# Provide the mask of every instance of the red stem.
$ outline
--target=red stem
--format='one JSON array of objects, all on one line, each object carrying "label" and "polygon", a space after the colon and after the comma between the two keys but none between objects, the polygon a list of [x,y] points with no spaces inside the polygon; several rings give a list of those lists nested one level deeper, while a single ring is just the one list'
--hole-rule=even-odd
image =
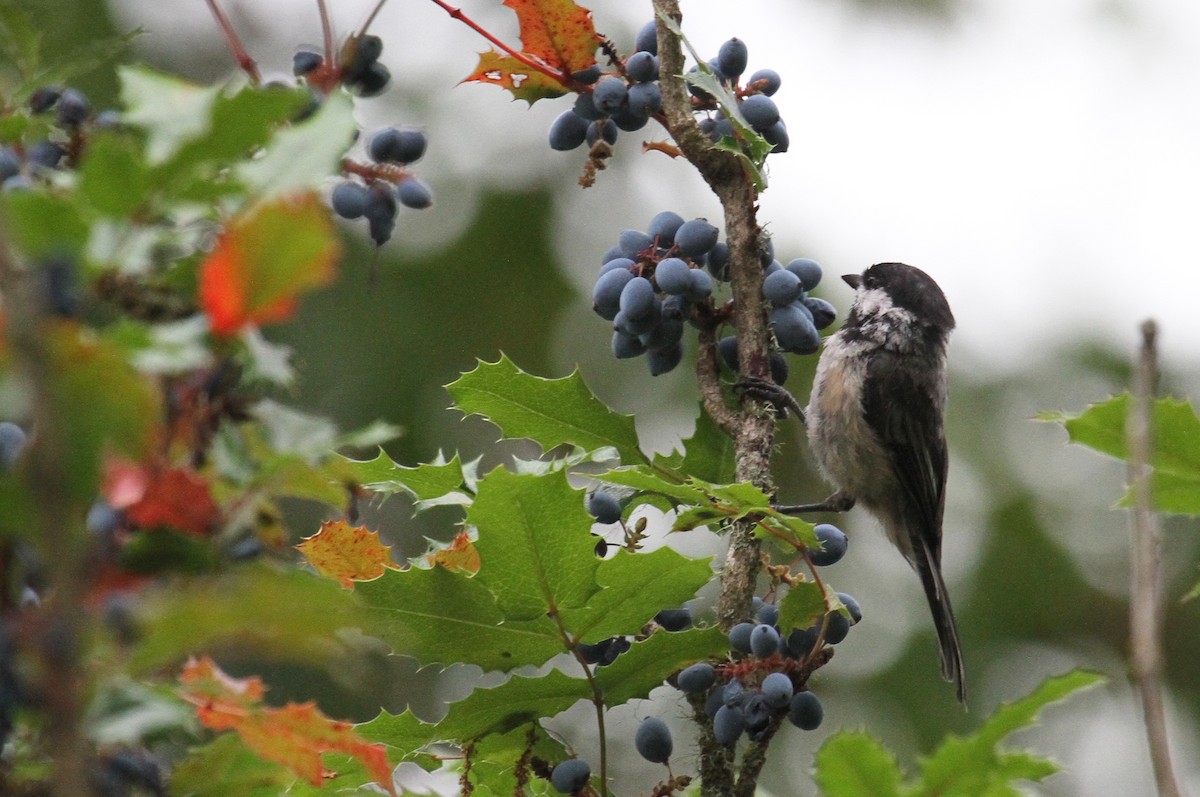
[{"label": "red stem", "polygon": [[261,75],[254,60],[247,52],[225,14],[218,6],[215,0],[206,0],[208,6],[230,49],[231,53],[238,65],[247,75],[253,85],[257,86],[261,84]]},{"label": "red stem", "polygon": [[553,69],[508,46],[492,34],[464,14],[461,9],[452,6],[442,0],[431,0],[437,5],[447,12],[452,18],[462,22],[485,38],[496,47],[526,66],[550,77],[564,86],[569,86],[571,82],[570,75]]}]

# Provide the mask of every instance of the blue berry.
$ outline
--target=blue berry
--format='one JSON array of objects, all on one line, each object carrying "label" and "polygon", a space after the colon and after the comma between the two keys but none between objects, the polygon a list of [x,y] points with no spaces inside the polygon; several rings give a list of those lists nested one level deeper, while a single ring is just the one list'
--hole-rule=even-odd
[{"label": "blue berry", "polygon": [[778,108],[773,100],[765,94],[757,94],[746,97],[740,104],[739,108],[743,116],[757,132],[771,127],[781,119]]},{"label": "blue berry", "polygon": [[298,77],[306,75],[310,73],[323,64],[323,56],[319,53],[307,50],[299,50],[293,56],[293,74]]},{"label": "blue berry", "polygon": [[681,671],[677,677],[676,682],[680,690],[689,694],[697,694],[711,688],[715,681],[716,675],[714,667],[706,662],[698,662]]},{"label": "blue berry", "polygon": [[844,532],[831,524],[818,524],[814,529],[816,535],[822,546],[821,550],[809,550],[809,558],[815,566],[828,566],[836,563],[842,559],[848,550],[848,539]]},{"label": "blue berry", "polygon": [[16,463],[25,447],[27,436],[23,429],[14,423],[6,421],[0,423],[0,472],[11,470]]},{"label": "blue berry", "polygon": [[596,83],[592,92],[593,102],[597,110],[606,115],[615,114],[627,100],[628,88],[624,80],[615,76],[606,76]]},{"label": "blue berry", "polygon": [[653,55],[657,55],[657,33],[655,20],[651,20],[645,24],[639,31],[635,40],[635,50],[641,52],[648,52]]},{"label": "blue berry", "polygon": [[769,69],[760,69],[753,73],[747,82],[747,85],[756,88],[763,94],[771,96],[777,92],[781,85],[781,77],[775,70]]},{"label": "blue berry", "polygon": [[823,719],[823,708],[818,698],[809,691],[803,691],[794,695],[791,700],[788,718],[791,723],[802,730],[814,730],[819,727]]},{"label": "blue berry", "polygon": [[641,756],[652,763],[667,763],[673,751],[673,740],[669,729],[665,722],[656,717],[648,717],[642,721],[635,735],[635,746]]},{"label": "blue berry", "polygon": [[637,51],[626,60],[626,72],[631,79],[638,83],[645,83],[659,79],[659,66],[657,57],[653,54],[645,51]]},{"label": "blue berry", "polygon": [[774,672],[767,675],[763,680],[761,687],[761,692],[766,703],[772,708],[778,710],[788,705],[793,695],[794,688],[790,678],[784,672]]},{"label": "blue berry", "polygon": [[751,651],[756,657],[763,659],[768,658],[779,650],[780,642],[780,635],[772,625],[755,625],[751,632],[749,640]]},{"label": "blue berry", "polygon": [[614,320],[620,308],[620,298],[626,285],[636,277],[628,268],[615,267],[606,271],[598,278],[593,291],[593,310],[605,320]]},{"label": "blue berry", "polygon": [[831,325],[836,318],[836,310],[830,302],[818,297],[806,297],[803,301],[804,305],[812,314],[814,326],[819,330],[824,329]]},{"label": "blue berry", "polygon": [[797,258],[788,263],[786,269],[796,274],[800,279],[805,291],[811,291],[820,283],[822,275],[822,268],[817,262],[806,258]]},{"label": "blue berry", "polygon": [[606,524],[616,523],[620,520],[622,511],[620,503],[612,494],[597,489],[587,498],[586,509],[599,523]]},{"label": "blue berry", "polygon": [[682,295],[688,293],[691,288],[691,268],[683,259],[673,257],[664,259],[659,262],[654,273],[654,279],[660,290],[672,295]]},{"label": "blue berry", "polygon": [[751,638],[752,633],[756,627],[754,623],[744,622],[733,626],[728,633],[730,644],[733,649],[745,653],[752,653]]},{"label": "blue berry", "polygon": [[589,782],[591,773],[590,766],[586,761],[577,758],[564,760],[555,766],[551,773],[551,784],[560,793],[573,795],[581,791]]},{"label": "blue berry", "polygon": [[737,78],[745,71],[748,59],[748,48],[743,41],[735,37],[728,40],[719,49],[717,60],[721,74],[730,78]]},{"label": "blue berry", "polygon": [[858,601],[847,593],[837,592],[836,595],[846,608],[849,613],[852,624],[858,624],[862,619],[863,615],[861,607]]},{"label": "blue berry", "polygon": [[679,365],[682,360],[683,352],[682,342],[678,342],[660,348],[648,349],[647,354],[647,360],[651,376],[658,376],[669,372]]},{"label": "blue berry", "polygon": [[573,109],[563,111],[550,127],[550,133],[547,137],[550,142],[550,149],[562,152],[574,149],[582,144],[588,138],[588,120],[579,114]]},{"label": "blue berry", "polygon": [[399,183],[396,189],[398,198],[404,206],[415,209],[422,209],[430,207],[433,203],[433,193],[429,185],[419,178],[408,176]]},{"label": "blue berry", "polygon": [[793,272],[780,268],[765,276],[762,289],[764,298],[775,306],[781,306],[789,304],[799,298],[803,291],[800,279]]},{"label": "blue berry", "polygon": [[339,183],[334,189],[331,195],[330,204],[335,213],[341,217],[351,220],[361,218],[365,213],[368,197],[368,189],[363,184],[353,181],[347,180]]},{"label": "blue berry", "polygon": [[715,740],[720,744],[726,746],[733,745],[741,735],[745,727],[745,722],[742,710],[738,707],[731,707],[723,704],[717,711],[713,718],[713,731]]},{"label": "blue berry", "polygon": [[675,235],[675,243],[680,253],[686,256],[691,256],[704,254],[711,250],[715,245],[719,236],[719,229],[703,218],[698,218],[686,222],[680,226]]},{"label": "blue berry", "polygon": [[690,609],[684,608],[679,609],[669,609],[660,611],[654,618],[654,621],[665,630],[669,632],[676,632],[685,630],[692,626],[692,614]]}]

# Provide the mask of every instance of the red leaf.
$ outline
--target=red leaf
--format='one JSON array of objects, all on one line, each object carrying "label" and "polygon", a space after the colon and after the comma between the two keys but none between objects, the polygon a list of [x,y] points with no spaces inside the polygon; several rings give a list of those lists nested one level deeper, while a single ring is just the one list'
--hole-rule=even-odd
[{"label": "red leaf", "polygon": [[339,752],[359,759],[377,783],[395,797],[390,766],[383,745],[367,743],[355,734],[352,724],[327,718],[311,702],[302,704],[290,703],[278,709],[261,705],[265,687],[259,678],[236,679],[222,672],[208,657],[198,660],[190,659],[181,677],[184,699],[193,704],[202,723],[213,730],[232,730],[237,732],[247,746],[263,759],[282,764],[315,786],[320,786],[328,774],[321,762],[321,755],[326,752]]},{"label": "red leaf", "polygon": [[126,517],[133,525],[144,528],[165,526],[203,536],[209,534],[219,519],[219,508],[213,498],[207,482],[195,472],[182,468],[152,468],[126,462],[116,461],[108,464],[105,481],[104,495],[112,506],[126,509]]},{"label": "red leaf", "polygon": [[578,5],[572,0],[504,0],[503,4],[515,11],[519,22],[519,33],[524,53],[535,57],[551,67],[570,74],[595,64],[595,53],[600,41],[596,33],[590,11]]},{"label": "red leaf", "polygon": [[256,206],[233,220],[220,236],[215,247],[201,266],[199,292],[201,305],[209,316],[212,329],[218,335],[234,335],[246,324],[262,324],[284,319],[293,312],[299,292],[329,281],[339,250],[328,211],[314,192],[281,198]]},{"label": "red leaf", "polygon": [[595,30],[590,11],[571,0],[504,0],[504,4],[516,12],[522,46],[519,56],[510,50],[505,54],[493,51],[481,53],[479,65],[465,80],[490,83],[509,90],[517,99],[523,99],[530,103],[542,98],[560,96],[568,91],[563,79],[596,63],[595,52],[601,41]]}]

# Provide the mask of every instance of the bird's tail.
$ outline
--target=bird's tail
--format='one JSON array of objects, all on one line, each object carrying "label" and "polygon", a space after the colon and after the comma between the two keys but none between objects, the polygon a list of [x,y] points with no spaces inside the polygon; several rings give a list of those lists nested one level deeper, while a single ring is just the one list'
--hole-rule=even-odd
[{"label": "bird's tail", "polygon": [[939,556],[926,545],[915,553],[913,564],[921,579],[932,614],[938,639],[941,672],[944,679],[955,683],[959,702],[966,706],[967,692],[963,654],[949,595],[941,572]]}]

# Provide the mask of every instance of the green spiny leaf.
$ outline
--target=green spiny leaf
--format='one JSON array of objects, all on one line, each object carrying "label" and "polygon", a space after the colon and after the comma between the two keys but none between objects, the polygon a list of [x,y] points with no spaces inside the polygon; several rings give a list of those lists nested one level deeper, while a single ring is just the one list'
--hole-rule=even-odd
[{"label": "green spiny leaf", "polygon": [[780,603],[780,615],[777,625],[786,634],[794,628],[808,628],[826,613],[826,601],[821,589],[815,582],[799,582],[791,585]]},{"label": "green spiny leaf", "polygon": [[591,596],[586,606],[562,611],[562,621],[567,630],[583,642],[594,643],[611,636],[638,634],[647,621],[663,608],[679,606],[695,597],[695,593],[713,577],[709,559],[689,559],[668,548],[661,548],[651,553],[630,553],[622,550],[615,556],[601,562],[596,572],[596,579],[601,587],[600,591]]},{"label": "green spiny leaf", "polygon": [[366,604],[368,619],[367,630],[390,644],[397,653],[411,656],[423,664],[464,662],[477,665],[485,670],[509,670],[528,664],[539,665],[566,649],[553,621],[543,616],[529,621],[509,621],[497,605],[495,597],[480,580],[435,567],[431,569],[390,570],[375,580],[356,584],[354,591]]},{"label": "green spiny leaf", "polygon": [[[1001,775],[1009,772],[1016,761],[1008,758],[1009,753],[999,748],[1000,742],[1013,732],[1030,725],[1045,706],[1063,699],[1075,691],[1098,683],[1103,679],[1100,674],[1079,670],[1050,678],[1025,698],[1000,706],[976,733],[966,738],[949,736],[932,755],[920,763],[921,781],[926,794],[965,795],[980,794]],[[1032,774],[1047,774],[1054,766],[1048,762],[1026,757],[1016,777],[1027,778]]]},{"label": "green spiny leaf", "polygon": [[373,460],[364,461],[346,460],[358,483],[376,492],[387,494],[405,492],[417,500],[426,501],[441,497],[451,492],[464,489],[463,467],[457,454],[448,462],[424,463],[411,468],[395,463],[382,449]]},{"label": "green spiny leaf", "polygon": [[571,488],[563,472],[543,476],[517,475],[497,467],[480,482],[477,498],[467,512],[467,522],[478,529],[477,547],[482,565],[476,580],[491,589],[507,619],[532,619],[583,606],[597,590],[596,573],[599,564],[590,532],[593,521],[584,508],[583,491]]},{"label": "green spiny leaf", "polygon": [[633,416],[614,413],[588,389],[578,371],[565,378],[549,379],[533,376],[517,368],[506,356],[493,363],[480,362],[476,369],[463,375],[447,387],[458,409],[468,415],[479,414],[500,428],[505,437],[531,439],[547,451],[567,443],[590,451],[607,446],[617,450],[624,463],[646,462],[638,445]]},{"label": "green spiny leaf", "polygon": [[815,760],[815,779],[824,797],[900,797],[902,774],[894,755],[884,748],[880,742],[863,732],[843,731],[828,738],[817,752]]},{"label": "green spiny leaf", "polygon": [[727,637],[718,627],[704,628],[672,633],[657,631],[645,640],[634,643],[628,651],[620,655],[613,664],[596,668],[595,676],[604,693],[606,703],[611,706],[621,704],[633,699],[646,697],[651,690],[661,685],[670,674],[700,660],[720,656],[728,652],[729,646]]}]

